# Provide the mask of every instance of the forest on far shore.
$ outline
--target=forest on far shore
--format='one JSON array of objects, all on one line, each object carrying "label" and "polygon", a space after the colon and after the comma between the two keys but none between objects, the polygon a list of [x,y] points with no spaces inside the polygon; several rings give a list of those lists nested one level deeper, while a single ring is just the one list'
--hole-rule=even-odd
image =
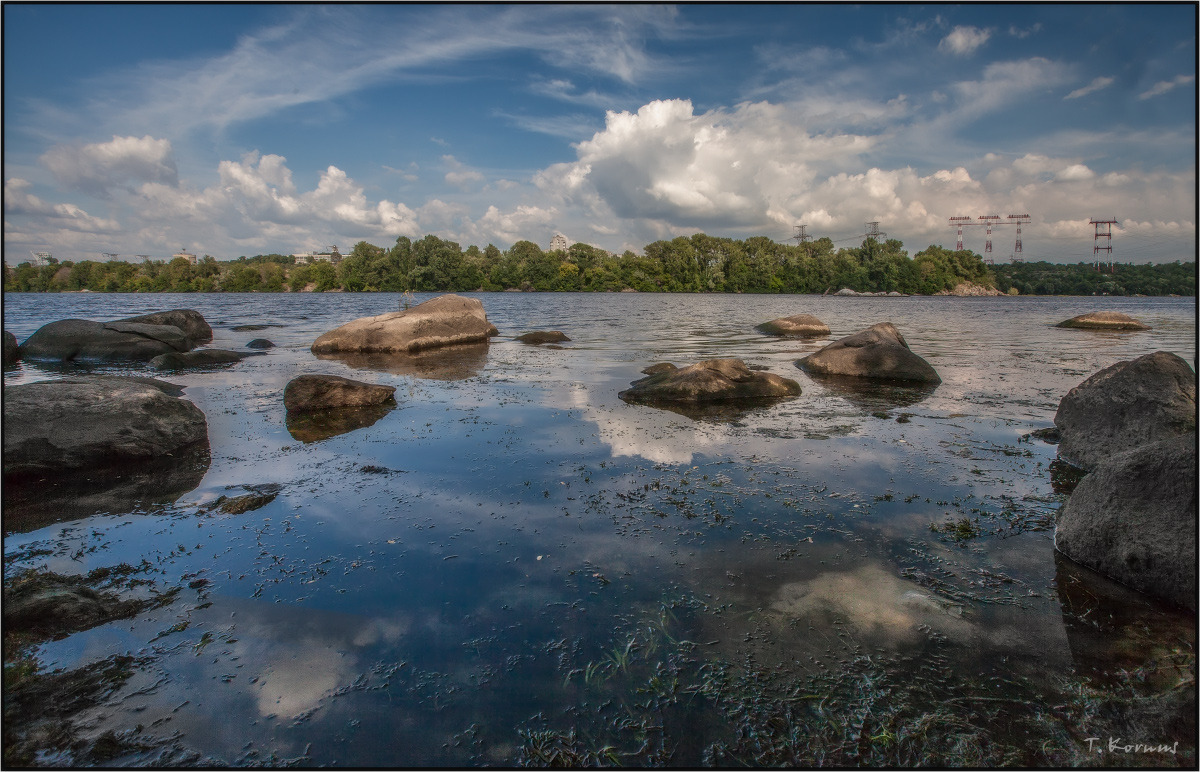
[{"label": "forest on far shore", "polygon": [[977,253],[932,245],[910,257],[899,240],[865,240],[860,246],[838,248],[826,237],[800,245],[782,244],[762,236],[739,240],[698,234],[650,243],[639,256],[630,251],[618,256],[580,242],[565,250],[545,251],[532,241],[518,241],[505,252],[492,245],[467,247],[430,235],[415,241],[402,236],[388,249],[361,240],[347,255],[334,254],[333,260],[297,265],[292,256],[273,254],[219,261],[207,254],[194,265],[184,258],[141,262],[55,261],[37,267],[28,262],[4,267],[3,288],[5,292],[197,292],[368,291],[461,292],[474,290],[696,292],[821,294],[846,288],[858,292],[893,292],[928,295],[951,291],[964,281],[1013,295],[1196,295],[1197,263],[1139,264],[1056,264],[1043,262],[988,265]]}]

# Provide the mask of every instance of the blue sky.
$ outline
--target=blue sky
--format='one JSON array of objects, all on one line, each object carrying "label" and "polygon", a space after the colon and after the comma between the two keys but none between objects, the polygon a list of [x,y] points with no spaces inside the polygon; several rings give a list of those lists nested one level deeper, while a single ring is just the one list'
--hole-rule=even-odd
[{"label": "blue sky", "polygon": [[[1024,258],[1071,262],[1092,258],[1095,218],[1117,217],[1112,258],[1126,263],[1193,260],[1196,252],[1196,5],[1071,5],[738,5],[404,5],[16,5],[4,5],[4,235],[9,264],[45,249],[61,260],[100,259],[102,253],[167,257],[181,248],[223,259],[269,252],[289,253],[432,234],[467,244],[507,246],[523,238],[547,247],[554,232],[616,252],[684,234],[789,239],[795,224],[849,246],[871,221],[914,253],[932,243],[954,246],[949,216],[1030,214],[1023,236]],[[1014,229],[1002,227],[993,235],[993,257],[1010,258]],[[976,224],[965,231],[966,246],[982,254],[985,230]]]}]

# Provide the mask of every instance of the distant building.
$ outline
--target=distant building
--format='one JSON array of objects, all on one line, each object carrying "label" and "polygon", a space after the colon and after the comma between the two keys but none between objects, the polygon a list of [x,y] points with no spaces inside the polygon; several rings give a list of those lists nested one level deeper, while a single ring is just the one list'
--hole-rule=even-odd
[{"label": "distant building", "polygon": [[53,256],[52,253],[43,251],[35,252],[31,251],[31,258],[30,262],[32,266],[37,267],[48,265]]},{"label": "distant building", "polygon": [[291,255],[295,265],[305,265],[317,262],[329,262],[336,265],[341,261],[342,257],[336,245],[328,248],[328,252],[318,252],[300,253]]},{"label": "distant building", "polygon": [[183,250],[173,255],[171,259],[182,258],[188,261],[191,265],[195,265],[198,263],[198,259],[196,255]]},{"label": "distant building", "polygon": [[550,242],[549,251],[567,251],[570,246],[566,237],[560,233],[555,233]]}]

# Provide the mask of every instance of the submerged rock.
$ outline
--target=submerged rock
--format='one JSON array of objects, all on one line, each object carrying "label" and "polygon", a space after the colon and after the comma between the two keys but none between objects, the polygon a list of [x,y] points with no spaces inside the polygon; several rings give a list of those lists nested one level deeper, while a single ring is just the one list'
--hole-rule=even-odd
[{"label": "submerged rock", "polygon": [[1053,422],[1061,434],[1058,454],[1061,459],[1082,469],[1091,469],[1109,456],[1140,444],[1194,432],[1196,428],[1196,375],[1186,361],[1172,353],[1160,351],[1131,360],[1121,361],[1096,373],[1068,392],[1060,403]]},{"label": "submerged rock", "polygon": [[6,631],[28,633],[39,638],[48,638],[90,628],[111,620],[132,615],[145,606],[146,602],[124,601],[114,594],[98,591],[89,585],[84,577],[71,577],[49,572],[26,572],[15,579],[5,590],[3,597],[3,620]]},{"label": "submerged rock", "polygon": [[211,329],[198,312],[187,310],[174,310],[109,322],[70,319],[51,322],[38,330],[20,346],[20,356],[27,359],[53,361],[147,361],[161,354],[187,351],[211,339]]},{"label": "submerged rock", "polygon": [[571,339],[560,331],[533,331],[521,335],[516,338],[517,341],[529,344],[538,345],[550,343],[569,342]]},{"label": "submerged rock", "polygon": [[150,365],[156,369],[163,370],[184,369],[234,363],[256,354],[218,349],[200,349],[188,352],[174,352],[157,356],[150,360]]},{"label": "submerged rock", "polygon": [[796,381],[769,373],[752,371],[739,359],[712,359],[685,367],[664,370],[632,383],[630,388],[617,394],[619,398],[628,402],[647,403],[663,402],[693,404],[790,397],[799,396],[801,389]]},{"label": "submerged rock", "polygon": [[477,299],[450,294],[437,297],[406,310],[357,319],[319,337],[310,348],[314,354],[349,352],[411,353],[437,347],[485,342],[499,331],[487,319],[482,303]]},{"label": "submerged rock", "polygon": [[1122,313],[1109,311],[1102,311],[1089,313],[1077,316],[1059,323],[1056,327],[1099,330],[1133,331],[1150,330],[1150,326],[1134,318]]},{"label": "submerged rock", "polygon": [[42,474],[59,474],[69,470],[103,467],[128,462],[165,458],[201,443],[207,444],[207,424],[203,412],[190,402],[170,395],[178,387],[148,379],[78,376],[57,380],[18,385],[4,389],[3,471],[6,478]]},{"label": "submerged rock", "polygon": [[289,413],[296,413],[350,407],[377,405],[394,399],[395,387],[372,384],[332,375],[310,374],[299,376],[290,381],[285,388],[284,405]]},{"label": "submerged rock", "polygon": [[941,383],[940,377],[926,361],[911,351],[903,337],[893,324],[885,321],[834,342],[816,352],[797,361],[796,365],[810,374],[844,376],[924,383]]},{"label": "submerged rock", "polygon": [[246,348],[263,350],[272,348],[276,345],[268,339],[258,338],[247,342]]},{"label": "submerged rock", "polygon": [[799,337],[818,337],[831,334],[828,326],[816,317],[808,314],[798,314],[792,316],[780,318],[758,325],[754,328],[763,333],[780,336]]},{"label": "submerged rock", "polygon": [[1197,520],[1196,437],[1194,433],[1142,445],[1104,460],[1079,482],[1059,516],[1055,533],[1054,547],[1071,559],[1135,589],[1195,611],[1197,607]]}]

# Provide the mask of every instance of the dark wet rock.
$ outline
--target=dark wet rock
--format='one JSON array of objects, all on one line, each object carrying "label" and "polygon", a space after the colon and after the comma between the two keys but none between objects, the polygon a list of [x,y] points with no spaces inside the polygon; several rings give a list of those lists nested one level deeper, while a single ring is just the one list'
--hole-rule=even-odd
[{"label": "dark wet rock", "polygon": [[1105,459],[1080,481],[1059,516],[1055,534],[1055,547],[1069,558],[1135,589],[1195,611],[1197,607],[1197,518],[1196,437],[1194,433],[1145,444]]},{"label": "dark wet rock", "polygon": [[779,336],[808,338],[829,335],[830,331],[829,327],[816,317],[808,314],[799,314],[791,316],[780,318],[757,325],[755,329],[766,334]]},{"label": "dark wet rock", "polygon": [[1089,313],[1077,316],[1059,323],[1056,327],[1098,330],[1133,331],[1150,330],[1149,326],[1138,320],[1123,313],[1107,311]]},{"label": "dark wet rock", "polygon": [[666,372],[672,372],[678,369],[673,363],[658,363],[642,369],[642,373],[649,375],[655,375]]},{"label": "dark wet rock", "polygon": [[381,404],[306,412],[288,412],[285,417],[286,429],[295,440],[306,443],[322,441],[343,434],[369,427],[391,412],[395,404]]},{"label": "dark wet rock", "polygon": [[6,366],[15,362],[19,357],[19,346],[13,333],[6,330],[3,333],[3,365]]},{"label": "dark wet rock", "polygon": [[309,412],[334,408],[357,407],[377,405],[394,399],[395,387],[367,383],[338,376],[321,374],[309,374],[296,377],[287,384],[284,395],[284,405],[289,413]]},{"label": "dark wet rock", "polygon": [[189,309],[175,309],[119,320],[123,322],[128,322],[172,326],[181,330],[193,346],[211,342],[212,338],[212,328],[199,312]]},{"label": "dark wet rock", "polygon": [[389,353],[412,353],[432,348],[485,342],[499,331],[487,319],[482,303],[478,300],[450,294],[437,297],[406,310],[357,319],[319,337],[310,348],[315,355],[342,352]]},{"label": "dark wet rock", "polygon": [[27,572],[13,581],[3,594],[3,619],[6,633],[17,632],[28,633],[38,639],[50,638],[93,627],[115,619],[132,615],[145,606],[145,602],[125,601],[115,594],[98,591],[89,585],[84,577],[70,577],[53,573]]},{"label": "dark wet rock", "polygon": [[773,398],[793,397],[800,394],[800,386],[796,381],[769,373],[751,371],[740,359],[712,359],[685,367],[664,371],[633,382],[630,388],[617,394],[622,400],[639,403],[676,403],[695,404]]},{"label": "dark wet rock", "polygon": [[1031,432],[1026,436],[1038,439],[1048,444],[1058,444],[1061,440],[1061,433],[1058,427],[1048,427],[1036,430]]},{"label": "dark wet rock", "polygon": [[419,351],[414,353],[352,353],[318,354],[318,359],[338,362],[354,369],[416,377],[425,379],[445,381],[462,380],[478,376],[487,364],[489,343],[472,344],[457,345]]},{"label": "dark wet rock", "polygon": [[816,352],[797,361],[796,365],[810,374],[824,376],[842,376],[936,384],[942,382],[937,373],[925,360],[910,350],[907,343],[894,325],[886,321],[834,342]]},{"label": "dark wet rock", "polygon": [[172,456],[196,445],[207,444],[207,425],[203,412],[189,401],[170,396],[168,391],[178,388],[171,384],[153,385],[142,379],[78,376],[60,380],[22,384],[4,389],[3,473],[6,479],[32,475],[61,474],[73,470],[105,467],[127,462],[147,461]]},{"label": "dark wet rock", "polygon": [[273,348],[275,345],[272,341],[262,338],[257,338],[250,341],[246,344],[246,348],[262,350]]},{"label": "dark wet rock", "polygon": [[260,323],[256,324],[248,324],[235,326],[231,328],[234,331],[242,332],[247,331],[259,331],[276,327],[283,327],[284,325],[276,323]]},{"label": "dark wet rock", "polygon": [[147,361],[161,354],[186,351],[192,347],[187,337],[178,327],[128,322],[98,322],[76,319],[69,319],[49,323],[38,330],[19,347],[22,359],[56,361]]},{"label": "dark wet rock", "polygon": [[521,335],[516,338],[517,341],[529,344],[537,345],[551,343],[569,342],[571,339],[560,331],[533,331]]},{"label": "dark wet rock", "polygon": [[174,352],[157,356],[150,360],[150,366],[160,370],[171,370],[204,367],[236,363],[249,356],[253,356],[253,353],[241,352],[218,349],[199,349],[194,351],[184,352]]},{"label": "dark wet rock", "polygon": [[1058,450],[1059,458],[1083,469],[1091,469],[1109,456],[1141,444],[1196,431],[1196,374],[1183,359],[1174,354],[1160,351],[1131,360],[1119,362],[1096,373],[1068,392],[1060,402],[1054,421],[1061,434]]},{"label": "dark wet rock", "polygon": [[256,492],[234,497],[221,496],[214,504],[212,508],[227,514],[242,514],[262,508],[273,501],[278,495],[277,491],[271,492]]}]

